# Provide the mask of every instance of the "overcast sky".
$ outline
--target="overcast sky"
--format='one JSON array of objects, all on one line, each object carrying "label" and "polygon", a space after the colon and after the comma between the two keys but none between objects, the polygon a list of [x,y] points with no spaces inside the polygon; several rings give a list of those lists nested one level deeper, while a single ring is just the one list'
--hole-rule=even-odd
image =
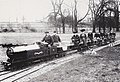
[{"label": "overcast sky", "polygon": [[[40,20],[46,17],[52,10],[51,0],[0,0],[0,22],[3,21],[15,21],[17,17],[18,19],[18,21],[22,21],[24,15],[25,21],[33,21]],[[87,12],[88,6],[88,0],[78,0],[78,5],[77,9],[78,7],[79,17],[85,16],[83,15]],[[74,0],[64,0],[64,3],[70,6],[71,6],[71,5],[73,1]],[[68,7],[64,5],[67,9]]]}]

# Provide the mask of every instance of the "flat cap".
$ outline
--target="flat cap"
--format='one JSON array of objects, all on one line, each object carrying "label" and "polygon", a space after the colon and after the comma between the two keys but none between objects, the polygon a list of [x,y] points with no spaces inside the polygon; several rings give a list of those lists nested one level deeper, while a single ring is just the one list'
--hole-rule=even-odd
[{"label": "flat cap", "polygon": [[82,32],[83,32],[86,30],[84,29],[79,30]]},{"label": "flat cap", "polygon": [[47,30],[45,33],[49,33]]},{"label": "flat cap", "polygon": [[73,31],[73,33],[78,33],[75,31]]},{"label": "flat cap", "polygon": [[54,33],[57,33],[55,30]]}]

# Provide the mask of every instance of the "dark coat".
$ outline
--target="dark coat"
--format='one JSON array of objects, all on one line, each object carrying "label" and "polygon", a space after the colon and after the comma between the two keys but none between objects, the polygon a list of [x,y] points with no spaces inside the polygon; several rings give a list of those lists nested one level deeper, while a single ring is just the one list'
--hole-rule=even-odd
[{"label": "dark coat", "polygon": [[52,38],[53,38],[53,42],[61,42],[61,40],[59,36],[57,35],[53,35]]},{"label": "dark coat", "polygon": [[51,45],[53,44],[53,40],[51,36],[49,34],[48,36],[46,35],[43,39],[42,41],[44,41]]},{"label": "dark coat", "polygon": [[74,44],[77,45],[80,43],[80,39],[79,35],[73,35],[71,39]]},{"label": "dark coat", "polygon": [[78,41],[79,39],[80,41],[80,37],[77,35],[73,35],[71,39],[74,39]]},{"label": "dark coat", "polygon": [[87,37],[85,33],[81,33],[83,34],[80,34],[80,38],[84,45],[86,46],[87,44]]},{"label": "dark coat", "polygon": [[82,39],[86,39],[87,38],[86,34],[82,33],[81,35],[80,33],[80,38]]}]

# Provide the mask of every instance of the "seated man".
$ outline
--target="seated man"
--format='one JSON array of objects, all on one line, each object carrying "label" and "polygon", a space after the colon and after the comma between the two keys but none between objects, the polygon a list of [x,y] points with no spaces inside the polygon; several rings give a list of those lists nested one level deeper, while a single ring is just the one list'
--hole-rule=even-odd
[{"label": "seated man", "polygon": [[88,33],[88,37],[91,41],[92,43],[93,41],[93,34],[94,33],[90,32]]},{"label": "seated man", "polygon": [[110,42],[114,42],[115,41],[116,33],[114,32],[110,32],[109,37],[110,35]]},{"label": "seated man", "polygon": [[58,46],[59,46],[59,42],[61,42],[61,40],[59,36],[59,34],[58,36],[55,30],[54,33],[52,37],[53,41],[53,45]]},{"label": "seated man", "polygon": [[80,34],[80,38],[84,45],[87,46],[87,35],[83,32],[86,30],[82,29],[81,32],[83,33]]},{"label": "seated man", "polygon": [[102,43],[102,38],[100,34],[101,33],[95,33],[94,38],[94,44],[99,45],[103,44]]},{"label": "seated man", "polygon": [[53,39],[49,34],[49,32],[45,32],[45,36],[42,41],[43,43],[43,41],[47,43],[49,43],[47,44],[52,46],[53,44]]},{"label": "seated man", "polygon": [[71,39],[74,44],[74,45],[78,46],[80,42],[80,38],[78,34],[75,33],[77,32],[73,32],[74,34]]}]

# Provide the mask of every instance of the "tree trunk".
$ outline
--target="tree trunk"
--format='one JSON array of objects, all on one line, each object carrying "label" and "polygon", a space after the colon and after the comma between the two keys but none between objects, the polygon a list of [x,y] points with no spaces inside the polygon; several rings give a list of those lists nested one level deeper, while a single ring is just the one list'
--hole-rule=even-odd
[{"label": "tree trunk", "polygon": [[96,31],[95,29],[96,29],[95,25],[95,21],[93,21],[93,33],[97,32]]},{"label": "tree trunk", "polygon": [[65,21],[64,17],[62,17],[62,21],[63,33],[65,33]]},{"label": "tree trunk", "polygon": [[118,6],[115,12],[115,15],[116,25],[115,28],[116,26],[116,31],[120,31],[119,26],[119,9]]}]

